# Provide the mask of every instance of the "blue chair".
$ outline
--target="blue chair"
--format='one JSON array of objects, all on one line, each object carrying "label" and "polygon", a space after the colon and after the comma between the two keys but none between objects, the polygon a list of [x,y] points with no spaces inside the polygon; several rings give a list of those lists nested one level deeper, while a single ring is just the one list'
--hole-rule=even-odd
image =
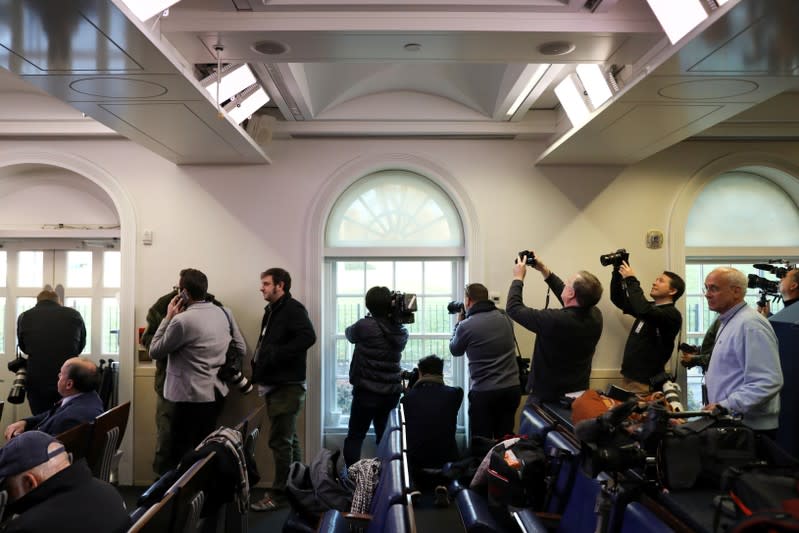
[{"label": "blue chair", "polygon": [[464,526],[466,533],[498,533],[504,530],[497,522],[491,513],[486,500],[480,495],[471,489],[467,488],[463,488],[457,492],[455,498],[456,506]]},{"label": "blue chair", "polygon": [[377,452],[376,456],[384,463],[395,459],[400,459],[403,450],[402,443],[402,431],[386,431],[383,435],[381,440],[377,448]]},{"label": "blue chair", "polygon": [[659,518],[645,507],[639,502],[631,502],[625,507],[623,517],[620,533],[637,533],[643,531],[650,533],[669,533],[675,531],[668,526]]},{"label": "blue chair", "polygon": [[363,516],[355,516],[333,510],[326,512],[321,519],[318,531],[326,533],[338,533],[350,531],[350,525],[352,521],[358,522],[360,526],[370,531],[379,531],[383,529],[372,529],[388,527],[393,519],[389,517],[391,507],[397,504],[401,504],[405,501],[403,487],[403,468],[401,459],[398,459],[382,463],[378,483],[371,501],[369,515]]},{"label": "blue chair", "polygon": [[551,477],[548,498],[545,507],[545,512],[563,514],[577,473],[580,467],[579,462],[579,449],[556,430],[547,434],[544,445],[544,450],[550,460],[550,470],[549,474]]},{"label": "blue chair", "polygon": [[537,435],[543,439],[554,427],[553,424],[532,408],[527,407],[521,412],[519,433],[521,434],[531,436]]}]

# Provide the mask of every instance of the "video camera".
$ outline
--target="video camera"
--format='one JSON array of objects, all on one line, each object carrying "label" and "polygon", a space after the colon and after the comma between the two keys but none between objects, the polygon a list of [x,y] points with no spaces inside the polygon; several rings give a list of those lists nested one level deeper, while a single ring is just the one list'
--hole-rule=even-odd
[{"label": "video camera", "polygon": [[[774,274],[777,278],[781,279],[785,277],[789,271],[794,269],[798,266],[796,264],[792,264],[782,259],[772,259],[765,263],[753,264],[754,268]],[[778,266],[783,265],[785,266]]]},{"label": "video camera", "polygon": [[15,373],[14,379],[6,401],[12,404],[20,404],[24,403],[26,392],[27,366],[27,360],[19,355],[13,360],[8,362],[7,366],[9,371]]},{"label": "video camera", "polygon": [[403,293],[395,290],[391,295],[391,306],[388,317],[401,324],[410,324],[415,322],[414,314],[417,310],[417,298],[416,294],[410,293]]},{"label": "video camera", "polygon": [[[779,282],[774,280],[770,280],[755,274],[749,274],[747,288],[758,289],[760,292],[760,298],[756,304],[760,307],[765,307],[767,303],[767,298],[770,297],[772,302],[780,301],[782,298],[779,287]],[[791,264],[784,260],[780,259],[774,259],[764,263],[753,264],[752,267],[762,271],[770,272],[780,279],[784,278],[790,270],[796,268],[796,264]]]},{"label": "video camera", "polygon": [[613,269],[617,269],[621,266],[622,262],[629,262],[629,253],[624,248],[620,248],[613,252],[607,254],[601,255],[599,259],[602,266],[608,266],[613,265]]}]

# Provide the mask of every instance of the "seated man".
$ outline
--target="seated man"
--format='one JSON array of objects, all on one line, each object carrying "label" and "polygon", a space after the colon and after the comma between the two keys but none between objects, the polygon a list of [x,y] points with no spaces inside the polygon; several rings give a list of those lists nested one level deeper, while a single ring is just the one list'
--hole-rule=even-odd
[{"label": "seated man", "polygon": [[62,366],[57,384],[57,389],[62,398],[50,410],[28,418],[9,424],[4,433],[6,441],[26,431],[37,430],[53,435],[57,435],[82,423],[92,421],[104,411],[102,401],[96,391],[99,379],[96,365],[89,359],[82,357],[69,358]]},{"label": "seated man", "polygon": [[402,401],[405,412],[409,466],[415,470],[423,468],[441,468],[446,462],[457,460],[459,455],[457,444],[455,438],[457,417],[463,398],[463,389],[459,387],[451,387],[444,384],[443,377],[444,360],[435,355],[430,355],[418,360],[419,379],[405,395]]},{"label": "seated man", "polygon": [[13,516],[4,526],[3,532],[49,533],[57,531],[62,533],[85,532],[109,533],[127,531],[129,524],[129,517],[122,498],[113,486],[93,477],[84,459],[72,464],[63,444],[48,434],[37,431],[29,431],[12,440],[0,449],[0,483],[8,493],[10,502],[6,509],[7,516]]}]

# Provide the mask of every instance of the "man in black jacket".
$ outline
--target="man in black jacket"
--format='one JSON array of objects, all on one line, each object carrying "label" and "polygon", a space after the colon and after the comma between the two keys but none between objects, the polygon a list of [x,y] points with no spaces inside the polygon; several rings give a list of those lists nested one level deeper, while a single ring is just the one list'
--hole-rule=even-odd
[{"label": "man in black jacket", "polygon": [[601,312],[595,307],[602,295],[602,286],[597,277],[586,271],[580,271],[570,277],[566,284],[546,266],[539,258],[533,267],[541,273],[545,281],[563,305],[561,309],[533,309],[525,306],[522,297],[527,257],[523,256],[516,261],[513,270],[514,278],[509,289],[506,311],[512,319],[527,329],[536,333],[532,363],[532,369],[528,382],[528,404],[544,401],[557,401],[562,394],[588,389],[592,362],[596,345],[601,335],[603,322]]},{"label": "man in black jacket", "polygon": [[252,382],[258,385],[259,394],[265,397],[267,414],[271,423],[269,441],[275,464],[275,479],[272,485],[272,492],[266,494],[262,500],[253,504],[250,508],[256,511],[271,511],[283,505],[284,492],[291,462],[302,460],[302,451],[296,431],[296,420],[305,402],[306,390],[305,386],[307,350],[316,342],[316,334],[305,307],[290,295],[291,278],[288,272],[281,268],[270,268],[261,274],[261,292],[268,303],[262,321],[260,334],[252,363],[253,367]]},{"label": "man in black jacket", "polygon": [[622,385],[625,389],[637,392],[649,392],[654,378],[663,374],[665,365],[671,357],[674,347],[674,341],[681,328],[682,318],[681,314],[674,304],[684,292],[685,284],[682,278],[673,272],[665,271],[653,281],[649,295],[655,300],[650,302],[645,297],[633,270],[625,260],[613,271],[611,282],[611,299],[615,305],[625,313],[636,317],[626,343],[621,370],[623,378]]},{"label": "man in black jacket", "polygon": [[362,445],[371,424],[375,426],[376,442],[380,442],[386,426],[390,411],[397,406],[402,389],[400,360],[409,337],[407,329],[395,319],[390,318],[392,306],[392,292],[386,287],[375,286],[366,291],[365,303],[370,314],[346,328],[345,333],[347,340],[355,345],[349,372],[353,393],[347,436],[344,442],[344,458],[347,465],[352,465],[360,459]]},{"label": "man in black jacket", "polygon": [[446,462],[458,460],[459,454],[455,438],[457,419],[464,393],[462,388],[445,385],[443,377],[444,360],[434,355],[429,355],[419,360],[418,365],[419,379],[410,390],[406,392],[402,400],[405,413],[409,466],[415,471],[426,468],[437,469],[442,467]]},{"label": "man in black jacket", "polygon": [[10,503],[6,509],[7,514],[14,517],[7,521],[0,530],[5,533],[21,532],[32,533],[69,533],[90,532],[114,533],[127,531],[130,521],[122,498],[112,485],[93,477],[84,458],[72,465],[63,444],[48,434],[37,431],[29,431],[15,438],[0,449],[0,477],[8,493]]},{"label": "man in black jacket", "polygon": [[56,386],[59,370],[66,360],[81,353],[86,343],[86,331],[84,322],[79,312],[72,308],[63,306],[59,303],[57,293],[46,288],[37,295],[37,303],[34,307],[20,314],[17,321],[17,333],[19,349],[28,355],[27,368],[27,388],[29,402],[32,414],[36,415],[49,410],[52,405],[60,399]]}]

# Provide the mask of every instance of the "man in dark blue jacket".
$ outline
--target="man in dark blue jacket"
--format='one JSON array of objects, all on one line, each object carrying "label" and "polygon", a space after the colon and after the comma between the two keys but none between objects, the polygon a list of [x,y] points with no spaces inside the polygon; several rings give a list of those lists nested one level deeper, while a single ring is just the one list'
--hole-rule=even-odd
[{"label": "man in dark blue jacket", "polygon": [[457,419],[464,393],[462,388],[444,385],[443,372],[444,360],[435,355],[430,355],[418,360],[419,379],[402,399],[405,413],[409,466],[416,471],[423,468],[441,468],[446,462],[458,460],[459,455],[457,444],[455,439]]},{"label": "man in dark blue jacket", "polygon": [[62,366],[58,378],[57,389],[62,398],[50,410],[10,424],[5,431],[6,441],[26,431],[36,430],[53,435],[57,435],[84,422],[92,421],[103,412],[103,404],[96,391],[98,383],[98,377],[96,365],[88,358],[76,357],[67,360]]},{"label": "man in dark blue jacket", "polygon": [[275,476],[271,493],[267,493],[262,500],[253,504],[250,509],[257,511],[271,511],[284,505],[284,492],[291,462],[302,461],[302,451],[296,431],[297,418],[304,404],[306,393],[306,367],[307,351],[316,341],[315,332],[305,307],[290,295],[291,278],[288,272],[281,268],[270,268],[261,274],[261,292],[268,303],[262,320],[261,331],[252,363],[253,367],[252,382],[258,385],[259,395],[264,396],[270,424],[269,446],[272,451],[275,464]]},{"label": "man in dark blue jacket", "polygon": [[370,314],[345,329],[345,337],[355,346],[350,367],[350,382],[353,386],[353,395],[347,436],[344,442],[344,457],[347,465],[352,465],[360,459],[361,447],[370,426],[374,423],[377,443],[382,438],[390,412],[398,403],[402,389],[400,360],[408,338],[407,329],[391,316],[392,294],[387,287],[371,287],[366,295],[365,302]]}]

